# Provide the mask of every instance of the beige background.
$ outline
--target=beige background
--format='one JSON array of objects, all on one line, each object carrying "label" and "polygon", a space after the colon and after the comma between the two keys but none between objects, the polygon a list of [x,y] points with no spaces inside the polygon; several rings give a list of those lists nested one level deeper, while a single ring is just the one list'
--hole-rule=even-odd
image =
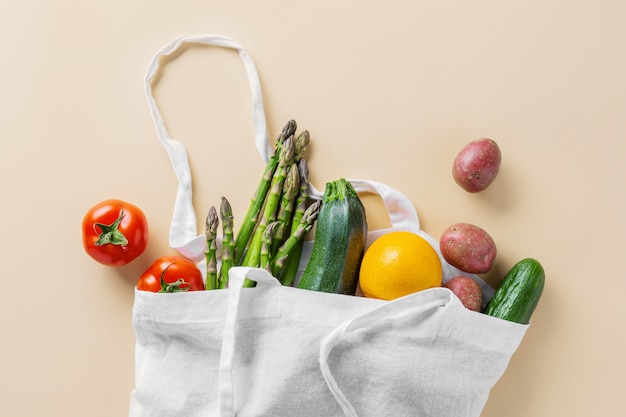
[{"label": "beige background", "polygon": [[[623,274],[625,181],[626,48],[626,3],[619,1],[269,1],[135,1],[4,0],[0,5],[0,108],[2,203],[1,211],[2,297],[0,304],[0,416],[126,416],[134,371],[134,336],[131,320],[134,281],[155,257],[172,253],[166,241],[177,182],[153,128],[143,90],[143,76],[153,54],[172,39],[189,33],[215,33],[235,38],[249,50],[259,68],[271,138],[290,117],[313,135],[310,157],[312,180],[318,187],[337,177],[366,178],[385,182],[409,196],[419,212],[424,230],[437,237],[449,224],[467,220],[490,231],[500,248],[496,268],[487,278],[494,284],[514,262],[529,255],[542,261],[548,274],[545,292],[526,337],[486,405],[483,417],[622,416],[626,343],[623,301],[626,285]],[[195,182],[195,202],[200,217],[226,194],[240,219],[263,168],[254,148],[249,92],[243,69],[234,51],[193,47],[167,66],[155,91],[171,134],[188,145]],[[128,266],[113,270],[95,263],[82,252],[80,224],[83,215],[91,205],[110,197],[125,199],[140,206],[150,219],[151,239],[147,252]],[[477,196],[464,193],[453,181],[450,173],[452,158],[464,143],[485,135],[499,142],[504,159],[500,176],[487,191]],[[364,196],[372,229],[387,225],[376,199]]]}]

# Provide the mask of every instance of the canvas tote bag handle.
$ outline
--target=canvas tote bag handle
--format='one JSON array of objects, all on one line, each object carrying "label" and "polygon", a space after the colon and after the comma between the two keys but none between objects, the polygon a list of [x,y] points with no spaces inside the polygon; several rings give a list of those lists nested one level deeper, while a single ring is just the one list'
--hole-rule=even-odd
[{"label": "canvas tote bag handle", "polygon": [[[229,274],[229,301],[225,321],[219,375],[219,403],[220,417],[228,417],[235,416],[233,390],[232,367],[235,349],[235,334],[241,303],[241,294],[245,278],[255,281],[257,288],[267,286],[281,286],[280,282],[264,269],[245,267],[234,267]],[[366,192],[378,194],[381,198],[388,212],[393,229],[417,232],[420,230],[417,212],[408,198],[398,191],[382,183],[368,180],[350,180],[358,192]],[[338,402],[343,408],[342,397],[335,395],[335,390],[329,385]],[[326,362],[321,363],[323,371],[325,364],[328,369]],[[332,375],[326,382],[332,382]]]},{"label": "canvas tote bag handle", "polygon": [[[332,373],[328,363],[329,357],[332,351],[341,341],[344,335],[348,333],[366,329],[372,331],[376,331],[378,327],[385,328],[387,323],[419,322],[422,315],[427,315],[442,307],[462,308],[460,302],[456,302],[448,290],[440,288],[418,294],[421,300],[408,297],[402,298],[385,304],[363,315],[347,321],[337,327],[321,341],[319,361],[321,372],[332,394],[344,413],[345,417],[359,417],[350,402],[343,393]],[[229,280],[229,299],[225,321],[219,368],[219,401],[218,408],[220,417],[232,417],[236,415],[234,401],[233,365],[236,339],[235,335],[241,303],[241,295],[245,279],[256,281],[256,288],[264,287],[281,286],[280,282],[267,271],[259,268],[243,267],[235,267],[231,269]]]},{"label": "canvas tote bag handle", "polygon": [[[346,417],[359,417],[348,398],[344,394],[333,375],[328,362],[331,353],[336,346],[340,344],[344,336],[352,332],[365,331],[374,332],[383,331],[389,327],[389,323],[422,323],[422,326],[431,326],[425,318],[442,308],[464,308],[457,299],[451,296],[451,292],[443,288],[435,288],[417,293],[412,297],[404,297],[389,302],[363,315],[347,321],[337,327],[321,341],[319,360],[322,374],[332,394]],[[436,329],[430,329],[424,333],[436,334]]]},{"label": "canvas tote bag handle", "polygon": [[169,245],[187,258],[199,261],[204,255],[205,237],[197,233],[196,217],[192,201],[192,181],[187,152],[183,144],[170,136],[152,93],[152,81],[158,72],[161,58],[172,54],[182,48],[184,44],[195,43],[230,48],[236,50],[244,65],[247,76],[252,97],[252,108],[255,130],[255,142],[257,150],[265,164],[272,152],[267,132],[261,87],[256,67],[250,55],[240,44],[229,38],[219,35],[201,34],[182,36],[169,43],[156,53],[149,65],[145,79],[145,90],[154,124],[159,139],[167,152],[178,180],[178,186],[169,238]]}]

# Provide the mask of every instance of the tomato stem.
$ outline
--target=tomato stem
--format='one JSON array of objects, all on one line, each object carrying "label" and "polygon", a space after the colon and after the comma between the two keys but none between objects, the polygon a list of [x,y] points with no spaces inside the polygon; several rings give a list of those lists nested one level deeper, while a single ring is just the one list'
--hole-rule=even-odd
[{"label": "tomato stem", "polygon": [[122,208],[118,217],[111,225],[107,225],[100,223],[94,223],[94,230],[97,226],[101,231],[98,239],[95,243],[95,246],[101,246],[109,244],[124,246],[128,244],[128,240],[118,229],[121,222],[124,216],[124,211]]},{"label": "tomato stem", "polygon": [[162,272],[160,277],[161,289],[158,293],[166,293],[183,292],[188,291],[191,287],[189,283],[184,280],[184,278],[178,278],[175,282],[169,283],[164,280],[164,276],[166,272],[174,263],[171,263],[164,268]]}]

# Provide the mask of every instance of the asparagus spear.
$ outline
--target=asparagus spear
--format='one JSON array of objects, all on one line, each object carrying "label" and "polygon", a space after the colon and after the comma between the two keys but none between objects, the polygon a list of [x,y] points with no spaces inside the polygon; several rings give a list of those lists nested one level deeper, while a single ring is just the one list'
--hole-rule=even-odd
[{"label": "asparagus spear", "polygon": [[301,160],[304,156],[310,140],[310,135],[308,131],[304,129],[296,139],[294,142],[295,154],[295,161]]},{"label": "asparagus spear", "polygon": [[290,232],[291,228],[292,215],[296,199],[299,193],[300,187],[300,181],[298,167],[296,163],[292,163],[289,168],[287,174],[283,187],[282,195],[277,214],[277,225],[273,235],[273,242],[270,249],[272,255],[274,254],[278,248],[284,241]]},{"label": "asparagus spear", "polygon": [[299,224],[299,222],[307,207],[309,195],[308,189],[309,187],[309,171],[306,159],[300,159],[298,162],[298,174],[300,181],[300,187],[298,195],[295,202],[295,211],[293,219],[292,218],[291,232],[295,231]]},{"label": "asparagus spear", "polygon": [[289,137],[294,135],[297,129],[297,124],[295,120],[289,120],[285,125],[278,136],[276,141],[277,143],[281,143],[286,139]]},{"label": "asparagus spear", "polygon": [[[274,276],[279,277],[287,259],[289,259],[291,253],[298,243],[302,241],[306,233],[310,231],[316,220],[322,204],[322,200],[316,200],[307,208],[294,232],[292,233],[278,250],[276,254],[272,259],[270,263],[270,270]],[[292,282],[283,282],[285,281],[282,277],[280,282],[284,285],[290,285]]]},{"label": "asparagus spear", "polygon": [[232,208],[228,200],[224,196],[222,198],[220,209],[220,215],[222,222],[222,261],[218,278],[218,288],[222,289],[227,287],[229,276],[229,269],[234,265],[233,254],[235,246],[235,242],[233,238],[233,217]]},{"label": "asparagus spear", "polygon": [[279,221],[275,221],[267,225],[262,237],[262,244],[260,254],[260,267],[264,268],[269,270],[269,266],[271,255],[271,247],[274,237],[275,232],[280,223]]},{"label": "asparagus spear", "polygon": [[206,258],[206,275],[205,290],[214,290],[217,286],[217,244],[216,240],[217,236],[217,228],[219,223],[219,219],[215,207],[212,206],[209,210],[206,220],[205,231],[207,247],[205,252]]},{"label": "asparagus spear", "polygon": [[255,230],[254,234],[242,262],[243,266],[256,267],[259,265],[259,259],[263,233],[268,224],[275,220],[278,205],[282,192],[283,185],[287,174],[287,170],[293,159],[294,154],[293,141],[293,137],[289,137],[283,143],[279,163],[272,180],[270,189],[264,209],[263,216]]},{"label": "asparagus spear", "polygon": [[297,128],[297,123],[293,120],[289,120],[276,139],[276,147],[274,153],[270,158],[266,165],[263,175],[255,193],[252,198],[246,215],[243,221],[235,240],[234,260],[235,264],[239,265],[243,259],[245,250],[254,231],[257,225],[262,208],[271,185],[271,181],[278,166],[280,155],[282,151],[282,143],[288,138],[294,135]]},{"label": "asparagus spear", "polygon": [[[300,182],[300,190],[295,205],[295,211],[293,217],[290,233],[294,233],[298,226],[303,215],[307,208],[309,196],[308,190],[309,184],[309,174],[308,165],[305,159],[301,159],[298,163]],[[286,285],[290,285],[294,281],[299,264],[303,247],[303,239],[301,239],[292,250],[282,269],[280,280]]]}]

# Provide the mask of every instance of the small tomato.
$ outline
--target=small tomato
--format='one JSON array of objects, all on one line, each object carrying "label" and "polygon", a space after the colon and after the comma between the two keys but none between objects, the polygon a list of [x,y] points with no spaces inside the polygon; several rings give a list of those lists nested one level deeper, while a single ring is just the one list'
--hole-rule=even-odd
[{"label": "small tomato", "polygon": [[121,200],[111,199],[100,202],[88,210],[83,219],[82,223],[83,245],[86,252],[95,260],[105,265],[116,267],[126,265],[144,252],[148,241],[148,224],[144,213],[136,206]]},{"label": "small tomato", "polygon": [[205,289],[202,273],[193,262],[184,258],[176,256],[164,256],[157,259],[140,277],[137,284],[139,290],[165,293],[189,291],[201,290]]}]

